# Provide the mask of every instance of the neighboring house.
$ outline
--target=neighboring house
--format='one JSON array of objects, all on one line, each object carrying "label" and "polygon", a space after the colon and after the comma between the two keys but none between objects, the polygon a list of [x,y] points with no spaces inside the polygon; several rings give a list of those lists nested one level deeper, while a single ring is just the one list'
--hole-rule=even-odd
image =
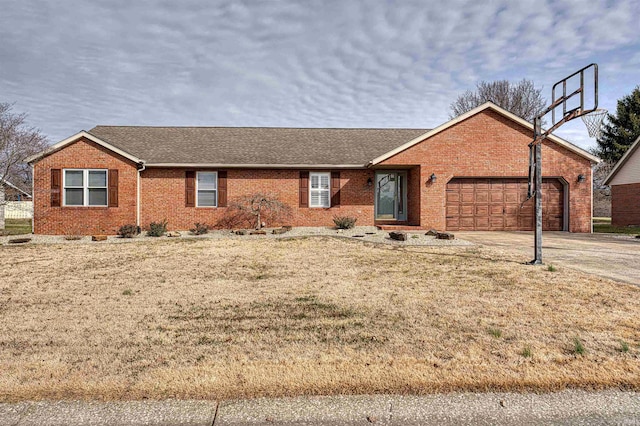
[{"label": "neighboring house", "polygon": [[[28,160],[34,167],[35,203],[35,232],[40,234],[89,233],[114,233],[123,224],[134,223],[144,227],[152,221],[168,220],[170,229],[190,229],[195,222],[215,224],[227,214],[229,203],[237,198],[259,192],[274,194],[293,210],[286,224],[297,226],[332,226],[334,215],[357,217],[357,225],[393,225],[418,229],[459,230],[530,230],[534,228],[533,200],[526,201],[526,194],[532,124],[491,103],[486,103],[432,130],[408,129],[330,129],[98,126],[88,132],[83,131],[64,140]],[[551,136],[543,142],[544,187],[543,192],[544,229],[591,233],[592,189],[592,165],[599,161],[595,156],[557,137]]]},{"label": "neighboring house", "polygon": [[31,218],[32,210],[32,198],[30,194],[10,182],[6,180],[0,180],[0,229],[5,229],[5,219],[20,218]]},{"label": "neighboring house", "polygon": [[611,211],[612,225],[617,226],[627,226],[631,225],[640,226],[640,137],[638,137],[622,157],[616,164],[609,175],[605,180],[604,184],[611,186]]}]

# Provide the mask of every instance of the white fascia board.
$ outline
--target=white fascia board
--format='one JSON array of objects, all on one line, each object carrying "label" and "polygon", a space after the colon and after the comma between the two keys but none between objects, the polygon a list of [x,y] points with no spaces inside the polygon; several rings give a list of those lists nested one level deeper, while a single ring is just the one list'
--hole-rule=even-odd
[{"label": "white fascia board", "polygon": [[611,181],[631,156],[636,149],[640,146],[640,136],[639,136],[615,165],[605,180],[603,185],[609,185]]},{"label": "white fascia board", "polygon": [[367,167],[361,164],[349,165],[316,164],[311,165],[307,164],[236,164],[214,163],[147,163],[144,165],[148,168],[237,168],[260,169],[364,169]]},{"label": "white fascia board", "polygon": [[31,194],[30,194],[16,186],[10,182],[6,180],[0,180],[0,184],[3,184],[9,186],[23,194],[29,197],[32,197]]},{"label": "white fascia board", "polygon": [[[429,131],[383,155],[372,160],[368,165],[374,166],[415,145],[487,109],[490,109],[523,126],[531,130],[533,135],[533,124],[523,119],[491,102],[487,102]],[[594,163],[599,163],[600,159],[586,151],[567,141],[554,135],[550,135],[546,138],[589,160]]]},{"label": "white fascia board", "polygon": [[136,163],[142,163],[142,160],[122,150],[83,130],[55,144],[43,151],[25,159],[24,161],[29,164],[37,161],[44,157],[62,149],[63,148],[68,145],[75,142],[81,138],[85,138],[115,153]]}]

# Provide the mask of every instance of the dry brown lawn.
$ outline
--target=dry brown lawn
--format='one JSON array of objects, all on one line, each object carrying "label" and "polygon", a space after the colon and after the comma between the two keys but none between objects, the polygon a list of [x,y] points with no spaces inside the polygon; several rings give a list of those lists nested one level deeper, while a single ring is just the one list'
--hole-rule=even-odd
[{"label": "dry brown lawn", "polygon": [[0,247],[0,401],[31,399],[109,399],[216,398],[351,393],[424,393],[455,390],[554,390],[569,387],[593,388],[614,387],[640,389],[640,288],[613,282],[564,269],[554,271],[522,264],[526,259],[486,248],[470,247],[449,248],[380,246],[330,238],[310,238],[290,240],[264,240],[248,239],[135,242],[127,244],[29,245],[20,247]]}]

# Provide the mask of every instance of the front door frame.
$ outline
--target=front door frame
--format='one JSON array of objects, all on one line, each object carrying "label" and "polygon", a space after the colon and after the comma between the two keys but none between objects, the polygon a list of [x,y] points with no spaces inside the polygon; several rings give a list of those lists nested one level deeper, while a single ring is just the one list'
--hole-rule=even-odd
[{"label": "front door frame", "polygon": [[[374,174],[374,220],[379,222],[386,221],[406,222],[408,218],[407,190],[408,190],[408,170],[376,170]],[[392,218],[382,218],[378,216],[378,189],[379,175],[391,175],[395,175],[394,200],[394,212]],[[400,203],[398,203],[398,192],[401,193]]]}]

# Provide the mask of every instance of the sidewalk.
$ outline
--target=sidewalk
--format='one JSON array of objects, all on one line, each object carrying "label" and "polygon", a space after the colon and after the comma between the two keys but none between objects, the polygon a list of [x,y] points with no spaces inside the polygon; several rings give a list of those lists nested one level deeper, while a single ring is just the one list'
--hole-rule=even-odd
[{"label": "sidewalk", "polygon": [[388,395],[261,399],[237,401],[177,401],[89,402],[25,402],[14,404],[0,404],[0,425],[22,426],[27,425],[159,425],[197,426],[226,425],[392,425],[447,425],[470,424],[478,425],[539,424],[544,423],[594,425],[640,425],[640,393],[610,390],[601,392],[567,391],[549,394],[485,393],[459,393],[423,396],[396,396]]}]

